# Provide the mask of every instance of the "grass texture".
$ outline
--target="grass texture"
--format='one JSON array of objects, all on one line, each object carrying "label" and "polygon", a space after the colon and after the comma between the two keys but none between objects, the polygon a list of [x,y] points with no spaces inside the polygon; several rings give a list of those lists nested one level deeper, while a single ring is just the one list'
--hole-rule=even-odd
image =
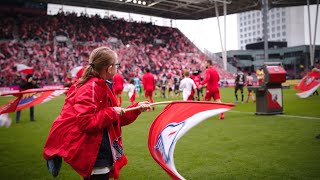
[{"label": "grass texture", "polygon": [[[313,96],[302,100],[295,95],[296,91],[292,89],[283,89],[284,115],[262,116],[254,115],[255,109],[255,104],[251,102],[247,103],[240,103],[230,111],[225,114],[226,120],[218,120],[217,116],[206,120],[186,133],[177,143],[174,155],[176,168],[181,175],[187,179],[197,180],[216,179],[222,180],[291,179],[320,179],[320,139],[315,138],[320,132],[320,96]],[[24,179],[29,180],[76,180],[83,179],[68,164],[64,163],[58,177],[54,178],[48,173],[45,161],[42,156],[44,144],[53,121],[59,114],[63,104],[65,96],[63,95],[49,102],[35,106],[35,122],[29,122],[29,109],[23,110],[19,124],[14,123],[8,128],[0,127],[0,180],[19,180]],[[149,128],[153,121],[165,106],[156,106],[155,111],[142,113],[134,123],[123,128],[124,149],[130,163],[121,170],[120,180],[164,180],[170,178],[152,158],[148,150],[147,144]],[[234,102],[234,88],[221,88],[221,94],[223,102]],[[154,97],[156,101],[182,99],[182,97],[164,99],[160,98],[158,93],[158,97]],[[0,97],[0,104],[4,104],[13,97]],[[130,104],[126,94],[123,94],[125,107]],[[14,120],[16,115],[11,112],[10,117]],[[142,95],[136,100],[143,101]]]}]

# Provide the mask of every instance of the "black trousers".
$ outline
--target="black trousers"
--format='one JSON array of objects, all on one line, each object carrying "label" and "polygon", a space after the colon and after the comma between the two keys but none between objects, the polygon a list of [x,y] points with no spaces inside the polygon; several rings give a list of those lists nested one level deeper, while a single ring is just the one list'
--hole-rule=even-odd
[{"label": "black trousers", "polygon": [[[30,107],[30,121],[34,121],[34,107],[32,107],[34,106]],[[21,110],[20,110],[16,112],[16,123],[19,123],[21,114]]]},{"label": "black trousers", "polygon": [[105,174],[100,174],[92,175],[88,178],[84,178],[84,180],[108,180],[109,178],[109,173]]}]

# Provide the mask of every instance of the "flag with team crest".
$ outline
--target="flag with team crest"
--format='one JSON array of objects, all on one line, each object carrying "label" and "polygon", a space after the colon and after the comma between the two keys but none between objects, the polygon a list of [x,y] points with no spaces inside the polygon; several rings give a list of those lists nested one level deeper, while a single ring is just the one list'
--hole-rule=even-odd
[{"label": "flag with team crest", "polygon": [[295,94],[301,98],[306,98],[312,95],[320,86],[320,82],[319,77],[320,79],[320,73],[312,72],[310,72],[304,77],[303,78],[298,84],[293,87],[301,92]]},{"label": "flag with team crest", "polygon": [[168,174],[171,178],[176,180],[181,179],[185,178],[179,174],[175,167],[173,155],[175,146],[178,140],[189,130],[204,120],[229,110],[235,105],[231,104],[197,101],[174,101],[165,107],[161,114],[158,115],[152,124],[150,128],[148,140],[148,147],[151,154],[154,159]]},{"label": "flag with team crest", "polygon": [[8,113],[13,112],[34,106],[38,104],[46,102],[66,92],[67,88],[52,88],[48,89],[46,88],[40,88],[42,89],[29,89],[24,91],[11,93],[1,94],[1,96],[5,96],[10,95],[16,96],[16,99],[14,99],[8,102],[2,106],[0,108],[0,114]]}]

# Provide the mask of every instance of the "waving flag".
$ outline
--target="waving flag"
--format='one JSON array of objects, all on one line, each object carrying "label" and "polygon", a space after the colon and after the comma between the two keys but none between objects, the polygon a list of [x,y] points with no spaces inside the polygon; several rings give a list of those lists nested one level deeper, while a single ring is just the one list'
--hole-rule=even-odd
[{"label": "waving flag", "polygon": [[15,64],[17,68],[17,71],[20,72],[24,73],[25,74],[33,74],[34,71],[32,67],[27,66],[23,64],[17,64],[19,63]]},{"label": "waving flag", "polygon": [[79,79],[82,75],[84,71],[84,67],[83,66],[79,66],[74,68],[70,71],[71,73],[73,78],[78,78]]},{"label": "waving flag", "polygon": [[4,94],[0,96],[13,95],[17,97],[17,98],[7,103],[1,107],[0,108],[0,114],[8,113],[13,112],[27,108],[51,100],[51,99],[60,95],[64,93],[67,89],[60,89],[62,88],[56,89],[58,88],[52,89],[45,89],[41,88],[43,89],[31,89],[19,92]]},{"label": "waving flag", "polygon": [[169,174],[172,179],[184,179],[177,171],[175,167],[173,158],[174,150],[176,143],[186,132],[204,120],[213,116],[229,110],[235,105],[233,104],[228,104],[208,102],[190,101],[174,101],[167,105],[161,114],[157,116],[157,117],[152,124],[149,132],[148,145],[149,150],[152,156],[157,163]]},{"label": "waving flag", "polygon": [[[302,79],[294,88],[300,91],[300,92],[296,94],[301,98],[306,98],[313,94],[319,87],[320,85],[320,81],[316,79],[320,77],[315,73],[311,72]],[[318,74],[320,74],[319,72]]]}]

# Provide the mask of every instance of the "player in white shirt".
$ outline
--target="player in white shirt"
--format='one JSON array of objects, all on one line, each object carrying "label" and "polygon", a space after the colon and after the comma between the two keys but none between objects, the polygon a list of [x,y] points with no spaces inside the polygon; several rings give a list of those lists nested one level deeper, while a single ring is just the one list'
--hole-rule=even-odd
[{"label": "player in white shirt", "polygon": [[132,104],[134,103],[136,94],[136,86],[134,84],[134,80],[132,79],[130,79],[130,81],[128,85],[128,96]]},{"label": "player in white shirt", "polygon": [[182,91],[183,99],[185,101],[189,100],[193,100],[193,98],[194,94],[197,89],[195,83],[190,77],[190,72],[186,70],[184,73],[184,78],[180,83],[179,90]]}]

